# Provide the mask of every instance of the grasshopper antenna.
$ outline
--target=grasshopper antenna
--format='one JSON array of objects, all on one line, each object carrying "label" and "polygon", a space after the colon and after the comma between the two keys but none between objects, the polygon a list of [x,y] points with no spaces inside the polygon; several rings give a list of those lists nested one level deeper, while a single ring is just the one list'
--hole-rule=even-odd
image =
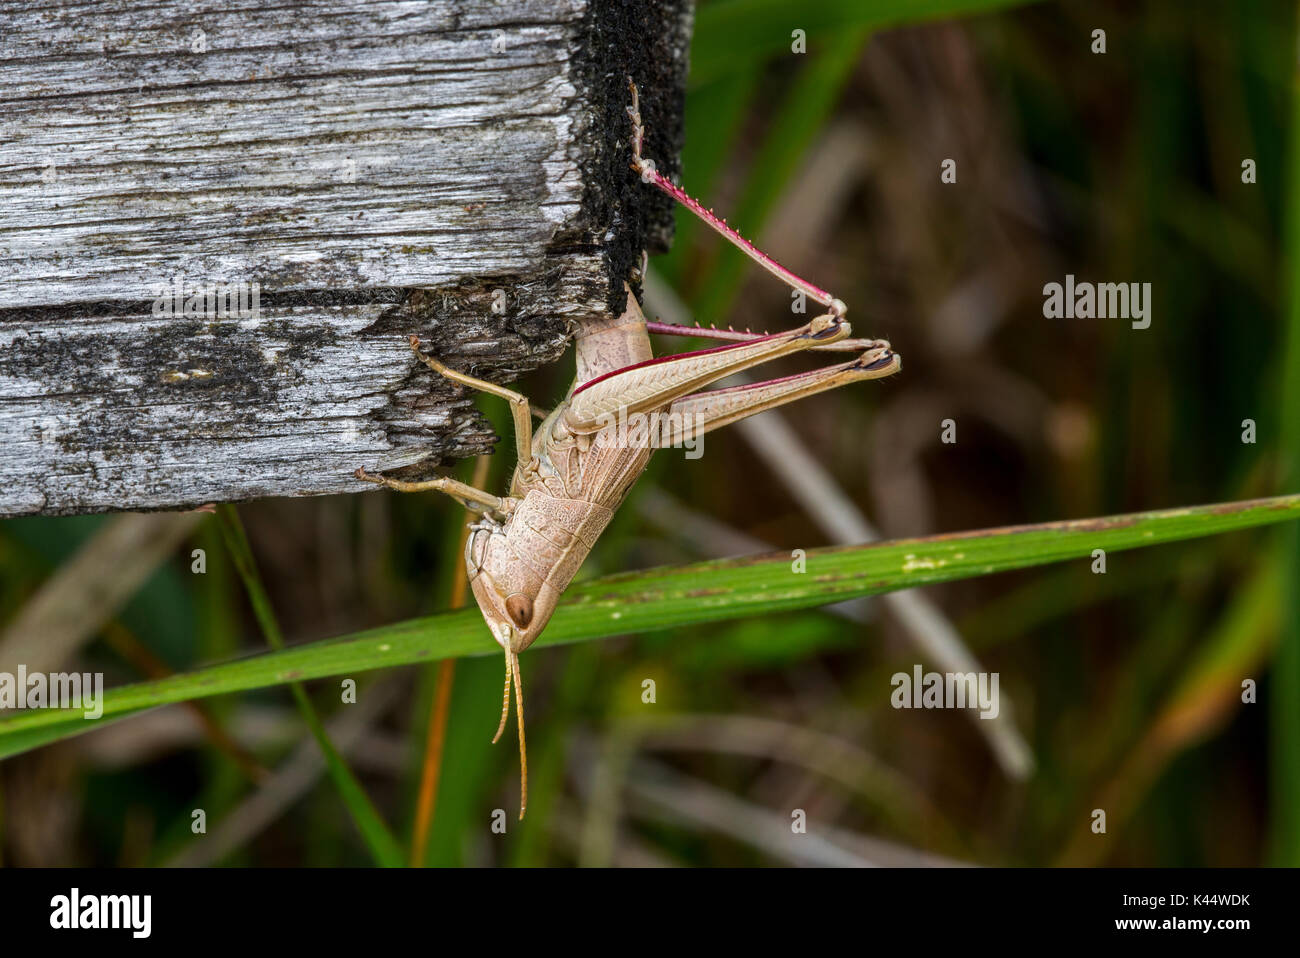
[{"label": "grasshopper antenna", "polygon": [[499,741],[506,727],[509,712],[512,680],[514,685],[520,753],[521,783],[521,803],[519,819],[523,820],[526,812],[528,779],[522,684],[517,653],[505,650],[505,677],[502,712],[498,728],[492,740],[493,745]]},{"label": "grasshopper antenna", "polygon": [[510,653],[505,651],[505,679],[502,710],[498,728],[492,740],[492,744],[497,744],[505,729],[509,711],[512,677]]},{"label": "grasshopper antenna", "polygon": [[517,653],[513,652],[509,653],[512,663],[515,683],[516,713],[520,754],[521,784],[521,803],[519,820],[523,820],[527,806],[528,778],[522,684]]}]

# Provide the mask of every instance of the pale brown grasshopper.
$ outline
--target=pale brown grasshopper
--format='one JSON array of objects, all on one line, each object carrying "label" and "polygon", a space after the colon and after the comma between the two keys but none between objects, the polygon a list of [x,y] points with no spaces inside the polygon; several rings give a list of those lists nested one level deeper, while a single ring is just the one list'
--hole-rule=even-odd
[{"label": "pale brown grasshopper", "polygon": [[[420,351],[416,336],[409,341],[419,360],[444,377],[508,400],[513,413],[517,459],[509,494],[502,498],[449,478],[407,483],[357,470],[357,477],[405,492],[436,490],[446,492],[482,517],[471,524],[465,553],[469,582],[492,635],[505,652],[505,693],[496,743],[506,726],[513,676],[521,761],[521,820],[527,806],[527,771],[522,689],[517,656],[543,631],[568,585],[646,465],[653,449],[677,444],[765,410],[851,382],[887,377],[900,369],[900,358],[884,340],[852,340],[844,303],[786,270],[665,178],[641,155],[643,132],[635,86],[630,81],[634,168],[645,181],[675,198],[759,264],[828,311],[795,330],[771,335],[647,322],[629,288],[623,315],[585,324],[575,337],[576,377],[563,401],[533,430],[529,400],[521,394],[451,369]],[[793,352],[830,349],[858,352],[849,362],[767,381],[702,392],[696,391],[728,376]],[[729,345],[655,358],[648,333],[725,338]],[[627,442],[628,431],[609,427],[632,416],[658,416],[669,426],[641,442]]]}]

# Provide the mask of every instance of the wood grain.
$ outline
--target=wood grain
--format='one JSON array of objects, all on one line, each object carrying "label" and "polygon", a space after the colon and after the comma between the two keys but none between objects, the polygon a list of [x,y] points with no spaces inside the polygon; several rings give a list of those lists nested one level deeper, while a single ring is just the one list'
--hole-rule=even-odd
[{"label": "wood grain", "polygon": [[[610,309],[641,250],[666,246],[670,214],[626,169],[625,75],[636,75],[652,128],[647,150],[675,165],[690,13],[686,1],[635,4],[603,0],[376,2],[327,0],[284,6],[250,2],[88,2],[63,6],[20,0],[0,6],[0,438],[0,515],[172,508],[255,497],[359,491],[352,470],[406,462],[408,476],[490,448],[495,438],[468,398],[416,365],[405,342],[411,332],[454,366],[501,382],[560,357],[574,328]],[[156,301],[178,276],[188,289],[216,282],[259,284],[257,314],[157,316]]]}]

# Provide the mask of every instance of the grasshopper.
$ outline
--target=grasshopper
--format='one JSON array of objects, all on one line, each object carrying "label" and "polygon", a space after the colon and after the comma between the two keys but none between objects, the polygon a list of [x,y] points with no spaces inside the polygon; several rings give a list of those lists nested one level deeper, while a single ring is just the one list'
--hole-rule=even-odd
[{"label": "grasshopper", "polygon": [[[408,341],[418,360],[443,377],[509,401],[512,410],[517,458],[508,496],[497,496],[447,477],[409,483],[357,470],[357,478],[404,492],[436,490],[452,496],[480,517],[470,523],[465,552],[469,583],[491,634],[505,652],[505,684],[501,717],[494,744],[506,728],[513,682],[520,751],[522,820],[527,806],[527,769],[522,686],[518,657],[546,627],[562,595],[657,448],[675,444],[771,408],[856,381],[884,378],[900,370],[900,359],[885,340],[851,340],[845,303],[787,270],[664,177],[641,153],[644,135],[636,88],[629,78],[633,168],[644,181],[674,198],[768,271],[827,310],[799,328],[772,335],[646,321],[629,287],[623,314],[585,323],[575,336],[576,376],[564,399],[533,430],[531,405],[524,395],[452,369],[420,350],[417,336]],[[851,360],[809,372],[729,388],[701,391],[702,387],[770,360],[804,350],[846,350],[859,354]],[[654,357],[650,333],[728,339],[727,345],[686,353]],[[641,442],[628,442],[626,433],[608,427],[633,415],[662,417],[669,427]]]}]

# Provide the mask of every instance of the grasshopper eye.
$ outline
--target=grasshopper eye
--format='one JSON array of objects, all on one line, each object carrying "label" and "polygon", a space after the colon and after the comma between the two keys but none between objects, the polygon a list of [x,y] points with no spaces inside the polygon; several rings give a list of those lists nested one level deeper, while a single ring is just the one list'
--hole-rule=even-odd
[{"label": "grasshopper eye", "polygon": [[533,602],[528,596],[521,593],[515,593],[506,598],[506,610],[515,625],[521,628],[526,628],[532,620],[533,614]]}]

